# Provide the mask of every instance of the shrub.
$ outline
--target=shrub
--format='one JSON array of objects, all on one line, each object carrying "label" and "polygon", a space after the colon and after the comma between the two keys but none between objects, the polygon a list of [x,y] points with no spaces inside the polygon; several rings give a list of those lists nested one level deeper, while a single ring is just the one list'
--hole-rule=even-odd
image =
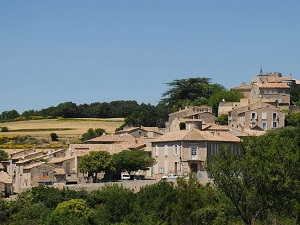
[{"label": "shrub", "polygon": [[2,127],[1,130],[1,132],[8,132],[10,130],[6,127]]},{"label": "shrub", "polygon": [[51,133],[50,136],[52,141],[59,141],[58,138],[57,134],[55,133]]}]

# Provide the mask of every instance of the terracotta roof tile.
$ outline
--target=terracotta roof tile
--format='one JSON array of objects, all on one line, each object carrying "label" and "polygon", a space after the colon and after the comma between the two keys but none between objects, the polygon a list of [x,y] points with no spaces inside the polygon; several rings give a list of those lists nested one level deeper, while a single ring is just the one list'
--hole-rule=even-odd
[{"label": "terracotta roof tile", "polygon": [[266,83],[262,84],[260,83],[256,83],[258,84],[254,84],[256,85],[260,88],[288,88],[289,90],[290,86],[288,84],[284,83]]},{"label": "terracotta roof tile", "polygon": [[54,163],[59,163],[65,161],[75,158],[74,156],[69,156],[65,157],[55,157],[50,159],[49,163],[56,164]]},{"label": "terracotta roof tile", "polygon": [[23,167],[23,170],[30,169],[31,169],[45,163],[46,162],[36,162],[32,163]]},{"label": "terracotta roof tile", "polygon": [[242,84],[242,85],[235,87],[231,88],[231,90],[251,90],[252,88],[252,84]]},{"label": "terracotta roof tile", "polygon": [[158,138],[153,141],[153,143],[157,142],[161,142],[182,141],[211,141],[230,142],[238,142],[241,140],[240,139],[229,132],[219,131],[214,132],[210,131],[203,131],[195,129],[191,129],[189,130],[171,131]]},{"label": "terracotta roof tile", "polygon": [[84,143],[93,142],[123,142],[134,141],[135,139],[132,135],[128,134],[121,135],[115,134],[111,134],[113,135],[103,135],[99,137],[97,137],[93,139],[88,140]]}]

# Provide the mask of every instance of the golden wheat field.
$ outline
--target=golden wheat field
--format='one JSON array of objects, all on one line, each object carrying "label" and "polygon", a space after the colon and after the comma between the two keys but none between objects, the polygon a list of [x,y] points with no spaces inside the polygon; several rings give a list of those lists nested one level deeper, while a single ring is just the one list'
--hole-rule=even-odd
[{"label": "golden wheat field", "polygon": [[6,127],[10,130],[7,132],[0,132],[1,137],[2,136],[31,135],[29,136],[38,137],[49,136],[50,133],[55,133],[59,136],[70,137],[81,137],[83,133],[88,132],[86,131],[90,128],[96,129],[99,128],[105,129],[106,133],[110,134],[114,133],[116,128],[120,127],[124,122],[123,118],[98,119],[92,119],[64,119],[60,120],[56,119],[50,119],[36,120],[24,121],[10,122],[0,123],[0,127]]}]

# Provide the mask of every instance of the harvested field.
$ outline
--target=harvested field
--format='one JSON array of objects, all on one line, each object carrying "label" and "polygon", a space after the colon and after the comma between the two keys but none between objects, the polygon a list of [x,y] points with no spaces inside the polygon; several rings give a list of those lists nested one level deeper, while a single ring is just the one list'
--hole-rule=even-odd
[{"label": "harvested field", "polygon": [[97,119],[83,119],[52,119],[36,120],[24,121],[10,122],[0,123],[0,127],[7,127],[9,130],[9,132],[0,132],[0,136],[24,136],[28,135],[35,138],[40,139],[45,139],[50,140],[50,133],[56,133],[58,136],[60,141],[73,143],[75,139],[80,139],[83,133],[87,132],[88,129],[91,128],[95,129],[100,128],[104,129],[108,134],[113,134],[116,128],[120,127],[124,122],[123,118]]}]

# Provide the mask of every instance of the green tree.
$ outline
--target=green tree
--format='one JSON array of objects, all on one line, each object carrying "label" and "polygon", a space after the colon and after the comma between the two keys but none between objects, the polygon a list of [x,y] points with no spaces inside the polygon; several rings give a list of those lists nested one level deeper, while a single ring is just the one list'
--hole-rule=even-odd
[{"label": "green tree", "polygon": [[32,196],[32,203],[43,203],[47,208],[52,209],[56,208],[56,207],[60,202],[64,201],[64,199],[62,195],[60,190],[57,188],[49,186],[36,186],[38,187],[33,187],[30,189],[25,191],[28,192],[28,195]]},{"label": "green tree", "polygon": [[5,224],[6,222],[7,220],[8,222],[9,216],[9,207],[7,201],[5,201],[1,196],[0,199],[0,224]]},{"label": "green tree", "polygon": [[19,211],[13,214],[10,218],[10,225],[22,225],[26,224],[35,225],[43,224],[43,223],[48,217],[50,213],[51,215],[51,210],[47,208],[46,207],[42,202],[38,202],[40,203],[35,203],[26,205],[22,207]]},{"label": "green tree", "polygon": [[172,224],[177,225],[185,224],[187,225],[191,225],[196,224],[195,217],[193,214],[196,211],[200,209],[204,206],[203,199],[202,200],[200,185],[196,178],[194,178],[190,176],[188,181],[182,178],[177,180],[178,185],[177,185],[175,189],[177,193],[176,200],[176,202],[173,209],[172,220]]},{"label": "green tree", "polygon": [[133,171],[144,170],[148,170],[151,166],[155,164],[155,159],[149,156],[148,152],[147,152],[143,150],[136,149],[134,150],[124,150],[111,156],[115,167],[117,171],[121,172],[122,171],[126,171],[130,174]]},{"label": "green tree", "polygon": [[52,133],[50,134],[51,140],[52,141],[59,141],[58,137],[56,133]]},{"label": "green tree", "polygon": [[239,102],[241,98],[244,98],[244,95],[241,93],[233,91],[222,90],[222,91],[215,92],[209,97],[208,101],[208,105],[211,106],[212,106],[213,114],[214,112],[217,116],[218,114],[218,109],[219,103],[223,101],[230,102]]},{"label": "green tree", "polygon": [[93,217],[93,213],[91,209],[87,207],[84,200],[82,199],[70,199],[72,200],[62,202],[58,204],[58,205],[53,212],[50,217],[46,224],[53,225],[51,224],[64,225],[74,225],[91,224],[95,224]]},{"label": "green tree", "polygon": [[228,115],[226,114],[221,114],[221,115],[217,117],[215,121],[217,123],[215,124],[222,125],[228,125]]},{"label": "green tree", "polygon": [[103,135],[106,131],[104,129],[100,128],[95,129],[95,130],[91,128],[89,128],[87,132],[82,135],[82,141],[84,141],[92,139]]},{"label": "green tree", "polygon": [[273,219],[278,222],[281,218],[288,217],[298,218],[299,198],[300,182],[298,174],[300,174],[300,140],[299,129],[294,127],[286,127],[269,131],[268,133],[259,137],[249,137],[245,138],[241,145],[242,155],[231,154],[230,150],[225,148],[213,157],[213,161],[208,164],[208,169],[211,173],[216,185],[231,201],[245,224],[251,224],[258,220],[266,221],[271,214]]},{"label": "green tree", "polygon": [[287,116],[285,118],[285,125],[288,126],[294,126],[300,128],[300,113],[293,113],[289,112]]},{"label": "green tree", "polygon": [[142,103],[132,114],[128,115],[125,119],[125,125],[128,126],[136,127],[143,126],[157,126],[157,121],[159,116],[157,115],[155,107],[149,104],[146,104]]},{"label": "green tree", "polygon": [[9,156],[7,152],[1,149],[0,150],[0,162],[3,161],[5,161],[9,159]]},{"label": "green tree", "polygon": [[81,157],[78,164],[78,168],[80,172],[84,173],[88,173],[93,176],[93,181],[96,182],[98,172],[109,172],[113,169],[112,164],[112,157],[109,152],[105,151],[91,151],[90,153]]},{"label": "green tree", "polygon": [[131,214],[132,210],[132,205],[135,200],[135,196],[132,190],[131,190],[122,186],[115,185],[105,186],[100,190],[96,190],[91,192],[88,196],[86,200],[87,205],[91,208],[96,210],[98,215],[97,216],[98,220],[103,222],[100,224],[113,224],[122,222]]},{"label": "green tree", "polygon": [[223,90],[227,90],[222,85],[216,84],[211,84],[211,78],[204,78],[199,77],[195,78],[192,78],[176,80],[166,84],[170,87],[168,91],[164,92],[162,95],[161,103],[166,105],[175,112],[178,108],[183,107],[187,104],[191,104],[191,102],[198,100],[202,98],[207,99],[214,93]]},{"label": "green tree", "polygon": [[140,189],[136,196],[133,206],[133,211],[129,219],[129,224],[143,224],[147,225],[156,224],[171,224],[171,218],[173,207],[176,201],[176,192],[174,186],[172,182],[163,181],[159,181],[159,182],[152,185],[148,185]]},{"label": "green tree", "polygon": [[192,225],[197,224],[201,225],[216,224],[224,225],[229,224],[233,224],[237,221],[236,216],[235,210],[232,204],[228,198],[214,187],[212,185],[208,184],[204,186],[200,184],[198,179],[192,174],[190,174],[189,179],[181,178],[177,180],[177,185],[175,186],[176,196],[173,208],[172,209],[172,220],[171,224],[187,224],[185,225],[191,224]]},{"label": "green tree", "polygon": [[1,130],[1,132],[8,132],[10,130],[6,127],[2,127]]},{"label": "green tree", "polygon": [[16,118],[20,116],[20,114],[15,110],[9,110],[11,111],[6,111],[2,112],[1,116],[2,120],[11,120]]}]

